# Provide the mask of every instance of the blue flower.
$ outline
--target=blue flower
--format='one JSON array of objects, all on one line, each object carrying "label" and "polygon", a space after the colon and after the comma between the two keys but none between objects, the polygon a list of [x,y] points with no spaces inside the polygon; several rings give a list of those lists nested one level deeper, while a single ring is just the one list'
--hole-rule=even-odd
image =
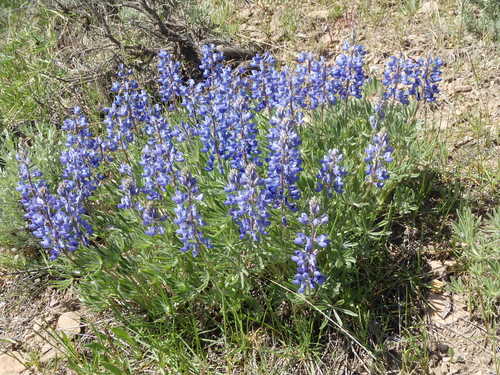
[{"label": "blue flower", "polygon": [[332,71],[332,75],[338,82],[336,91],[341,98],[346,99],[350,96],[356,97],[358,99],[362,97],[362,88],[367,78],[364,72],[364,57],[366,53],[364,47],[359,45],[351,46],[348,42],[344,42],[343,48],[344,52],[339,55],[335,60],[336,64]]},{"label": "blue flower", "polygon": [[20,153],[17,157],[19,162],[20,180],[17,190],[21,192],[21,202],[26,212],[25,218],[30,222],[29,227],[34,236],[38,238],[43,247],[49,249],[51,259],[55,259],[65,251],[73,252],[81,245],[88,245],[93,229],[84,216],[86,212],[85,205],[104,177],[96,172],[103,159],[100,139],[93,136],[86,117],[81,113],[80,107],[74,107],[73,116],[64,121],[62,128],[67,134],[65,148],[61,154],[60,160],[64,167],[62,179],[57,188],[56,193],[51,193],[49,187],[38,169],[31,170],[30,162],[26,153]]},{"label": "blue flower", "polygon": [[47,184],[39,170],[31,169],[30,161],[25,153],[18,154],[20,180],[17,189],[21,194],[20,201],[24,208],[26,213],[24,217],[29,223],[29,228],[33,235],[40,240],[40,244],[49,251],[50,259],[54,260],[62,253],[67,251],[72,252],[78,249],[80,245],[88,245],[92,229],[88,222],[83,217],[85,211],[82,205],[83,197],[75,189],[75,183],[68,180],[61,183],[56,194],[51,193]]},{"label": "blue flower", "polygon": [[244,173],[241,173],[237,170],[232,170],[229,177],[230,183],[225,189],[228,194],[225,204],[233,206],[230,213],[234,221],[239,225],[240,233],[240,238],[250,237],[254,241],[259,241],[261,235],[267,235],[266,228],[270,225],[268,208],[269,203],[266,197],[265,185],[263,180],[258,175],[255,164],[250,163],[246,168]]},{"label": "blue flower", "polygon": [[253,108],[256,112],[260,112],[267,108],[268,109],[272,107],[277,100],[276,95],[278,82],[277,78],[276,61],[269,53],[264,53],[266,54],[254,56],[250,64],[251,69],[251,74],[249,78],[251,90],[251,97],[254,102]]},{"label": "blue flower", "polygon": [[365,150],[366,154],[365,160],[367,167],[365,172],[367,176],[366,178],[369,183],[371,183],[380,188],[384,187],[384,181],[390,177],[385,165],[393,161],[392,155],[393,149],[388,143],[388,135],[384,132],[380,132],[374,135],[371,145],[370,143]]},{"label": "blue flower", "polygon": [[300,193],[297,184],[302,167],[302,160],[299,147],[301,143],[301,139],[297,133],[296,129],[303,120],[303,113],[299,109],[296,103],[297,99],[295,95],[294,87],[288,71],[282,71],[280,79],[282,84],[279,91],[280,99],[276,106],[275,112],[270,121],[271,127],[267,136],[269,144],[268,143],[269,154],[267,159],[268,163],[268,175],[266,179],[266,184],[268,192],[268,199],[272,202],[274,207],[280,207],[282,211],[287,207],[292,210],[296,210],[296,206],[293,201],[300,198]]},{"label": "blue flower", "polygon": [[297,233],[294,243],[304,248],[295,251],[291,259],[297,264],[297,271],[293,283],[299,285],[298,293],[302,293],[311,290],[324,283],[325,279],[324,275],[321,273],[317,263],[317,255],[320,250],[315,247],[326,248],[329,244],[329,239],[327,235],[318,233],[319,226],[328,223],[328,215],[320,215],[320,209],[318,200],[314,198],[309,201],[309,215],[303,212],[298,219],[300,223],[308,227],[307,234],[303,232]]},{"label": "blue flower", "polygon": [[142,216],[143,224],[146,228],[145,233],[148,235],[152,236],[156,235],[160,235],[164,233],[164,227],[160,224],[168,219],[167,215],[161,215],[159,208],[150,202],[146,206],[142,208]]},{"label": "blue flower", "polygon": [[[178,227],[176,232],[183,244],[181,251],[184,252],[191,251],[193,256],[197,256],[203,247],[209,248],[212,247],[211,242],[203,235],[202,229],[205,225],[197,208],[197,202],[202,202],[203,196],[199,191],[196,179],[188,172],[183,172],[179,174],[178,189],[172,199],[177,205],[175,209],[176,218],[174,222]],[[182,185],[184,191],[179,190]]]},{"label": "blue flower", "polygon": [[344,192],[344,186],[343,177],[347,175],[346,170],[339,164],[343,161],[343,156],[338,149],[330,149],[321,162],[321,168],[317,176],[319,180],[316,189],[317,193],[323,190],[327,192],[328,196],[332,196],[334,191],[340,194]]},{"label": "blue flower", "polygon": [[150,104],[149,96],[144,90],[140,90],[137,82],[128,78],[133,72],[130,70],[126,69],[124,65],[121,65],[118,75],[119,80],[114,83],[111,90],[115,95],[112,105],[103,109],[105,117],[104,122],[107,129],[107,133],[106,142],[103,143],[104,148],[109,151],[126,150],[129,144],[133,142],[135,138],[135,134],[140,131],[139,124],[147,122]]},{"label": "blue flower", "polygon": [[178,164],[184,161],[183,153],[176,148],[174,142],[175,138],[179,136],[180,132],[176,129],[170,126],[167,122],[161,115],[159,108],[155,107],[150,116],[146,131],[150,136],[142,151],[141,161],[139,163],[143,168],[142,179],[143,177],[143,186],[142,190],[148,200],[162,200],[162,194],[166,192],[168,186],[173,184],[177,172]]},{"label": "blue flower", "polygon": [[386,88],[384,94],[384,99],[392,99],[406,105],[409,104],[409,98],[414,97],[417,101],[424,100],[428,102],[434,102],[439,91],[438,82],[441,81],[441,68],[444,62],[439,58],[432,58],[415,60],[392,56],[386,64],[384,75],[383,83]]},{"label": "blue flower", "polygon": [[175,109],[174,102],[176,98],[182,95],[182,85],[183,87],[182,78],[180,72],[180,63],[174,60],[171,54],[162,49],[158,54],[158,66],[159,77],[158,81],[160,85],[159,93],[160,93],[162,102],[169,104],[168,109],[172,111]]}]

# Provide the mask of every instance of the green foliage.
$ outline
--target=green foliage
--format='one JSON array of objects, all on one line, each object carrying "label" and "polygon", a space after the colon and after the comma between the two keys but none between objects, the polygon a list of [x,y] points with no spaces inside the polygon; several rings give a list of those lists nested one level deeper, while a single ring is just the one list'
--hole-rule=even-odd
[{"label": "green foliage", "polygon": [[457,222],[454,226],[454,238],[459,249],[459,256],[467,272],[461,279],[455,280],[454,287],[458,290],[465,292],[470,296],[470,302],[475,309],[480,312],[483,318],[492,324],[498,316],[498,303],[500,298],[500,210],[496,208],[483,220],[473,214],[470,208],[464,208],[459,213]]},{"label": "green foliage", "polygon": [[[396,150],[390,170],[391,176],[382,190],[365,182],[364,149],[371,139],[372,132],[368,119],[373,110],[369,102],[355,100],[316,112],[301,129],[304,172],[299,184],[304,193],[299,210],[305,210],[309,199],[314,195],[315,176],[321,158],[328,149],[336,147],[345,154],[345,166],[350,172],[345,181],[346,193],[333,198],[322,196],[322,209],[331,217],[327,233],[333,242],[319,257],[323,271],[331,277],[316,293],[307,297],[296,295],[292,282],[294,265],[290,258],[296,247],[292,239],[302,226],[294,219],[286,228],[276,225],[270,229],[270,236],[256,246],[240,239],[237,228],[227,214],[220,192],[224,184],[224,176],[217,173],[207,175],[198,170],[200,189],[206,193],[202,212],[215,247],[201,253],[197,258],[179,252],[180,243],[175,236],[175,225],[169,225],[164,236],[148,237],[136,213],[115,208],[120,199],[116,169],[124,157],[118,154],[107,181],[89,205],[89,218],[97,232],[93,246],[54,262],[51,274],[62,288],[75,284],[85,304],[98,311],[112,311],[116,319],[127,326],[131,340],[139,344],[130,346],[123,331],[98,333],[88,348],[93,363],[75,360],[72,365],[82,374],[98,371],[137,373],[133,357],[147,354],[152,367],[159,369],[168,366],[181,373],[199,371],[213,340],[223,339],[228,348],[245,352],[248,333],[263,328],[284,343],[305,353],[321,345],[321,337],[327,330],[338,329],[324,317],[329,317],[339,324],[352,327],[364,345],[370,342],[373,330],[368,328],[381,311],[392,309],[392,305],[380,304],[381,291],[399,290],[403,293],[412,293],[410,286],[418,284],[418,262],[406,269],[386,251],[386,245],[398,221],[418,213],[430,192],[429,176],[421,171],[427,167],[433,145],[419,140],[417,135],[420,123],[414,120],[414,108],[395,106],[387,109],[385,125]],[[30,151],[44,173],[53,176],[59,167],[55,157],[58,143],[56,133],[47,127],[34,134]],[[8,153],[6,174],[10,183],[3,191],[13,191],[15,165],[12,148]],[[206,155],[184,149],[195,169]],[[138,159],[143,140],[131,148],[129,158]],[[391,263],[398,277],[391,279],[383,274]],[[380,326],[380,337],[391,328],[388,321]],[[10,206],[16,207],[16,196],[10,193]],[[259,120],[263,130],[268,124],[263,115]],[[119,343],[109,337],[120,335]],[[20,213],[18,208],[6,220]],[[47,139],[52,145],[48,152]]]},{"label": "green foliage", "polygon": [[7,128],[14,128],[20,123],[30,120],[43,120],[48,118],[47,109],[42,103],[47,104],[47,100],[58,88],[46,85],[48,75],[58,76],[61,70],[51,63],[52,55],[56,41],[56,37],[51,24],[57,19],[46,10],[37,7],[36,10],[28,4],[20,4],[19,8],[13,9],[7,8],[0,15],[1,26],[0,32],[0,130]]},{"label": "green foliage", "polygon": [[477,34],[487,36],[491,38],[495,41],[498,41],[500,37],[500,2],[496,0],[462,0],[462,16],[468,30]]}]

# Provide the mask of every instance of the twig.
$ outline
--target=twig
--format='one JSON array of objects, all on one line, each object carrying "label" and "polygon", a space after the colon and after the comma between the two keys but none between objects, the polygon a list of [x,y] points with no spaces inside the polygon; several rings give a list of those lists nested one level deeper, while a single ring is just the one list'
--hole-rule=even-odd
[{"label": "twig", "polygon": [[475,140],[473,139],[475,138],[470,137],[454,145],[452,152],[457,150],[463,146]]},{"label": "twig", "polygon": [[354,349],[351,342],[351,344],[350,347],[352,352],[358,360],[362,365],[365,370],[366,370],[368,374],[371,374],[371,372],[363,360]]},{"label": "twig", "polygon": [[19,271],[7,273],[0,273],[0,277],[11,276],[29,273],[33,273],[40,272],[40,271],[52,269],[54,267],[49,266],[47,267],[45,267],[36,269]]}]

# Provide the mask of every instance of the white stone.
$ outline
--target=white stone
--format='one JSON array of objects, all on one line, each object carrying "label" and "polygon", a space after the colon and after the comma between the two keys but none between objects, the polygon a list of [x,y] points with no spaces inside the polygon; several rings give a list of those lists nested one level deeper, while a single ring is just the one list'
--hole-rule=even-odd
[{"label": "white stone", "polygon": [[4,354],[0,355],[0,375],[17,375],[23,373],[27,368],[16,359],[14,357],[22,359],[22,355],[18,352],[13,352],[10,354]]},{"label": "white stone", "polygon": [[67,336],[73,336],[81,332],[81,316],[76,312],[66,312],[61,315],[58,320],[56,330],[64,332]]}]

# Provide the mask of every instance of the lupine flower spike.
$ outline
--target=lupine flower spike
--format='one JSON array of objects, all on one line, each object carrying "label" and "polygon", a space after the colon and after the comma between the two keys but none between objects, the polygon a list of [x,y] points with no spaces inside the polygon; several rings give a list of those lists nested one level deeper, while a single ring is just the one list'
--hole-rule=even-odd
[{"label": "lupine flower spike", "polygon": [[369,144],[365,151],[366,153],[365,161],[367,165],[365,172],[367,176],[365,180],[381,189],[384,185],[384,181],[389,178],[389,174],[386,168],[386,164],[393,161],[392,157],[393,149],[388,142],[388,135],[384,132],[379,132],[374,136],[371,144]]},{"label": "lupine flower spike", "polygon": [[421,58],[417,60],[392,56],[385,66],[383,83],[386,88],[384,95],[384,99],[392,99],[406,105],[410,103],[409,98],[413,97],[418,101],[423,100],[429,102],[434,102],[439,91],[437,83],[441,80],[441,68],[444,62],[439,58],[431,58],[425,59]]},{"label": "lupine flower spike", "polygon": [[321,162],[321,168],[317,176],[318,180],[316,191],[319,192],[325,190],[330,198],[333,194],[333,191],[340,194],[344,192],[344,186],[343,177],[347,175],[346,170],[340,164],[343,159],[342,153],[336,149],[330,149]]},{"label": "lupine flower spike", "polygon": [[199,190],[196,179],[189,172],[181,172],[179,178],[179,187],[183,186],[185,191],[177,190],[172,200],[177,204],[175,210],[176,218],[173,222],[179,227],[176,232],[179,236],[183,244],[181,251],[184,252],[191,251],[193,256],[197,256],[203,247],[209,248],[212,247],[210,241],[206,238],[201,230],[205,224],[201,217],[197,207],[197,202],[203,201],[203,195]]},{"label": "lupine flower spike", "polygon": [[318,199],[314,198],[309,201],[309,215],[303,212],[299,218],[299,222],[307,228],[304,232],[299,232],[293,242],[304,247],[300,250],[296,250],[292,259],[297,265],[297,271],[293,283],[299,286],[298,293],[302,293],[315,288],[324,283],[326,277],[321,273],[317,263],[317,255],[320,248],[326,248],[329,244],[329,240],[327,235],[318,233],[319,227],[328,222],[328,215],[320,215],[320,208]]},{"label": "lupine flower spike", "polygon": [[225,204],[233,206],[230,211],[233,220],[238,224],[240,231],[240,238],[250,237],[253,241],[258,241],[262,235],[267,235],[266,229],[270,224],[270,215],[268,211],[269,206],[269,202],[266,198],[266,194],[264,181],[258,175],[255,164],[249,164],[243,174],[239,173],[236,169],[230,173],[230,183],[225,189],[228,193],[228,197]]},{"label": "lupine flower spike", "polygon": [[24,217],[29,221],[29,228],[35,237],[39,239],[42,247],[48,249],[50,255],[50,259],[54,260],[65,251],[74,252],[81,244],[88,245],[88,236],[92,233],[92,229],[88,223],[82,216],[84,209],[79,203],[67,199],[70,195],[74,185],[67,186],[62,182],[58,191],[63,197],[50,192],[47,182],[43,178],[42,173],[38,170],[30,167],[30,161],[25,153],[16,155],[19,162],[20,181],[17,189],[21,194],[21,201],[26,213]]}]

